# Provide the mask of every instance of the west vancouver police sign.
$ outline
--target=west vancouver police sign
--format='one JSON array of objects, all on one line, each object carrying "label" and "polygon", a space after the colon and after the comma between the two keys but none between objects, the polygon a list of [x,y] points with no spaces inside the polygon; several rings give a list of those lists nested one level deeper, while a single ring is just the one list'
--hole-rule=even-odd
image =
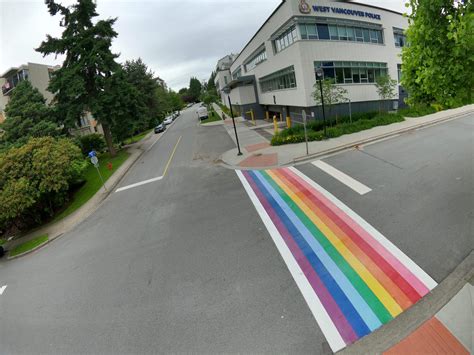
[{"label": "west vancouver police sign", "polygon": [[301,13],[308,14],[311,12],[311,8],[315,12],[320,13],[324,13],[331,12],[336,14],[340,14],[360,17],[364,17],[377,20],[381,20],[381,15],[373,13],[345,8],[338,7],[322,6],[314,5],[311,7],[308,5],[305,0],[300,0],[300,4],[299,8]]}]

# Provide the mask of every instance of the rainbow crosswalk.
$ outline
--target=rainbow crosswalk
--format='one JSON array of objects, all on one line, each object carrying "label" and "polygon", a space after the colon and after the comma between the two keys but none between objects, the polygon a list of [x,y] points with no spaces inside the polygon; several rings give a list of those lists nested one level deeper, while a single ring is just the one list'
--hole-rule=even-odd
[{"label": "rainbow crosswalk", "polygon": [[282,169],[237,171],[239,177],[280,252],[333,351],[338,351],[385,324],[415,303],[436,286],[436,282],[381,234],[322,187],[294,168],[280,168]]}]

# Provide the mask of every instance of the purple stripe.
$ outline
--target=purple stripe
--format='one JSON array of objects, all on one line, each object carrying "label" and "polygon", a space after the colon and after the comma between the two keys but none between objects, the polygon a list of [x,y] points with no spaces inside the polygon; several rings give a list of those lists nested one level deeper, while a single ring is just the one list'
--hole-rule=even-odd
[{"label": "purple stripe", "polygon": [[351,326],[322,282],[307,259],[297,245],[290,234],[269,203],[250,176],[246,171],[242,171],[247,180],[284,240],[304,274],[326,310],[331,319],[344,341],[348,344],[355,342],[358,338]]}]

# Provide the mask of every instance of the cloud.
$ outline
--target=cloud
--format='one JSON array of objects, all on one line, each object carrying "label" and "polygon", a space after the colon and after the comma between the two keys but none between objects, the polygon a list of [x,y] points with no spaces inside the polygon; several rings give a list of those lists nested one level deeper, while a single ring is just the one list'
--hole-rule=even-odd
[{"label": "cloud", "polygon": [[[109,0],[97,0],[99,18],[118,18],[115,27],[118,35],[113,44],[113,51],[120,54],[119,61],[141,57],[146,64],[172,88],[176,90],[188,85],[190,76],[195,76],[201,80],[207,80],[215,66],[218,59],[231,52],[238,53],[250,39],[281,1],[275,0],[143,0],[136,1]],[[61,64],[61,58],[55,59],[53,55],[43,58],[41,54],[34,51],[46,37],[47,33],[58,37],[62,30],[59,26],[59,16],[51,17],[43,0],[0,0],[0,74],[12,66],[16,66],[29,62],[49,64]],[[403,12],[403,5],[398,1],[368,1],[367,3],[389,7]],[[66,5],[75,3],[71,0],[58,0]]]}]

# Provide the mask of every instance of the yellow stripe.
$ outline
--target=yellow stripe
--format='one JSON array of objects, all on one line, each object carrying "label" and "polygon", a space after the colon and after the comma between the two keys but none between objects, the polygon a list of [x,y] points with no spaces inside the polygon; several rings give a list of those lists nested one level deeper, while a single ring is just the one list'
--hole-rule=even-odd
[{"label": "yellow stripe", "polygon": [[331,243],[351,266],[359,275],[362,279],[391,314],[394,317],[401,313],[402,309],[395,300],[388,292],[361,262],[352,253],[334,233],[309,207],[273,172],[269,170],[265,170],[273,179],[299,207],[327,238]]},{"label": "yellow stripe", "polygon": [[172,160],[178,145],[182,137],[183,136],[180,136],[176,144],[168,161],[164,171],[162,175],[164,179],[170,164]]}]

